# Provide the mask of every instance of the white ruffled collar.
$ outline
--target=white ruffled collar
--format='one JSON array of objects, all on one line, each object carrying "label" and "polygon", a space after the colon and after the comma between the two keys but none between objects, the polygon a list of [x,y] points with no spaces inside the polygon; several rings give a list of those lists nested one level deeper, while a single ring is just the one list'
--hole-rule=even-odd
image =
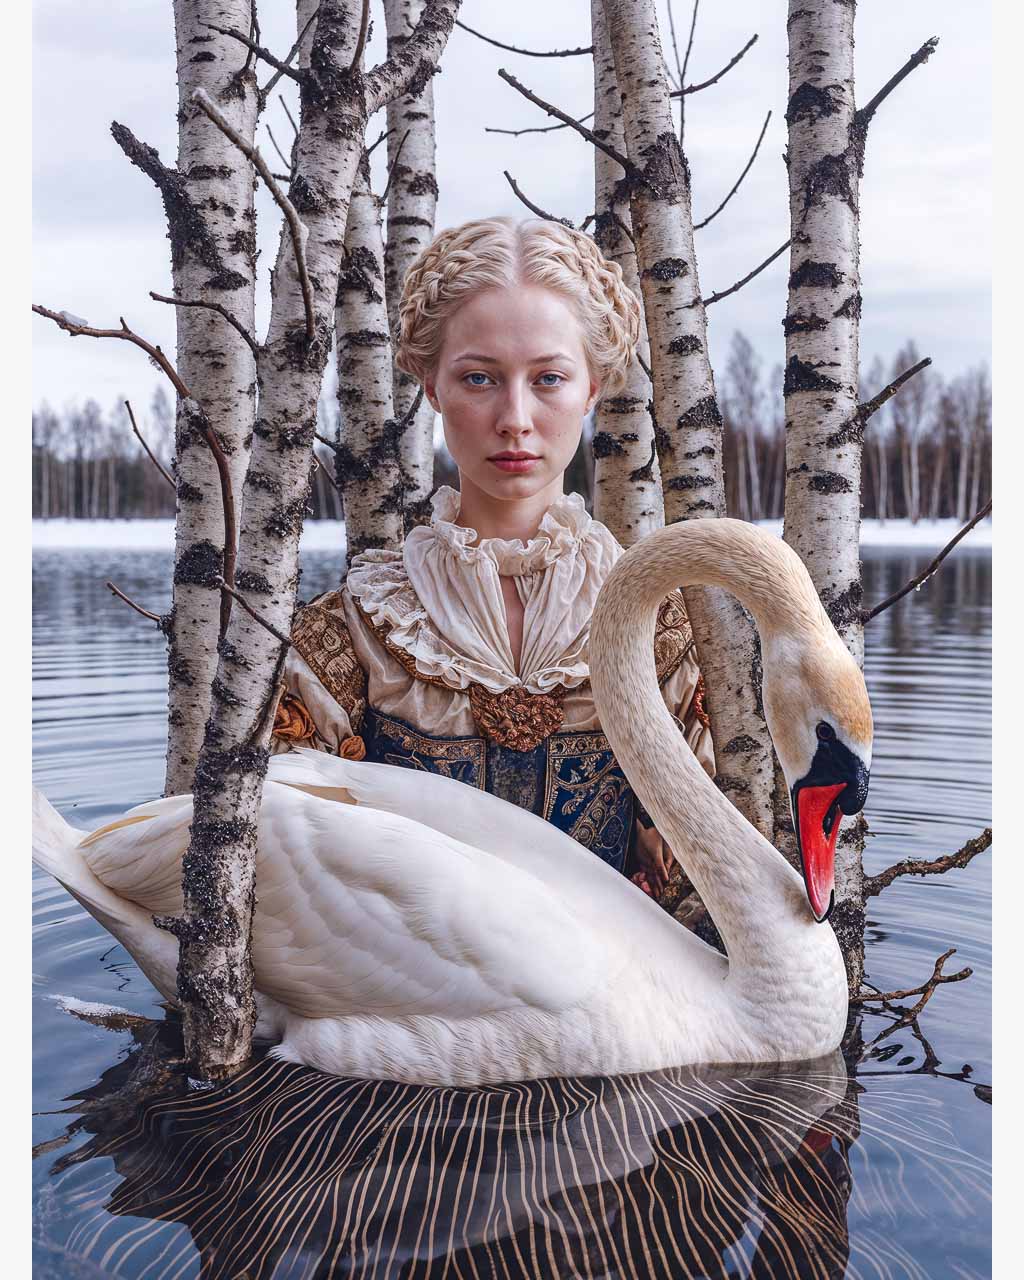
[{"label": "white ruffled collar", "polygon": [[586,509],[584,499],[578,494],[563,494],[554,501],[544,515],[534,537],[525,543],[518,539],[479,538],[475,529],[455,522],[460,508],[460,493],[449,486],[441,486],[432,500],[432,518],[428,530],[457,557],[469,564],[486,558],[492,561],[500,575],[515,577],[542,571],[563,555],[576,549],[590,532],[593,522]]},{"label": "white ruffled collar", "polygon": [[[433,522],[410,531],[402,550],[368,550],[353,558],[345,587],[372,623],[389,628],[389,641],[413,656],[418,672],[461,690],[474,681],[495,693],[519,684],[531,692],[547,692],[559,684],[574,689],[590,677],[586,653],[591,618],[598,591],[622,549],[605,526],[588,516],[582,496],[571,494],[560,496],[547,510],[534,537],[529,540],[479,539],[475,530],[455,523],[460,501],[457,491],[443,486],[433,500]],[[524,606],[524,631],[520,672],[516,671],[507,631],[500,576],[512,577]]]}]

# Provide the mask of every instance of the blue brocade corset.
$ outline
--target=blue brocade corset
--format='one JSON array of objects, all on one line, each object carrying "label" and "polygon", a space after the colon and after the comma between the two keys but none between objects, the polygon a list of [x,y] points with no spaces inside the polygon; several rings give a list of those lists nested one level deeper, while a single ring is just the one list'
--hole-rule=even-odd
[{"label": "blue brocade corset", "polygon": [[367,760],[432,772],[487,791],[546,819],[620,871],[624,871],[634,812],[634,795],[602,732],[554,732],[531,750],[517,751],[482,736],[438,737],[427,735],[395,717],[385,715],[371,706],[366,709],[361,731]]}]

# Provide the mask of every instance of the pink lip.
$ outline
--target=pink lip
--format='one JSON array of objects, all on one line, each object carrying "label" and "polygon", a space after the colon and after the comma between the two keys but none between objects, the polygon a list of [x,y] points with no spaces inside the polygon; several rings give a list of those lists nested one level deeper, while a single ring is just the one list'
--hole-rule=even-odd
[{"label": "pink lip", "polygon": [[488,459],[491,463],[504,471],[512,473],[521,473],[529,471],[536,463],[540,461],[539,457],[525,453],[502,453]]}]

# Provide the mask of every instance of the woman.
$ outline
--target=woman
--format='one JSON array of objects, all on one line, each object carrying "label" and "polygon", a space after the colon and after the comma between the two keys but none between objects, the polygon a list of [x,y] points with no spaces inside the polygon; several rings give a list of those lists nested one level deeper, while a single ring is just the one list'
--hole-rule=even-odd
[{"label": "woman", "polygon": [[[622,549],[606,528],[588,516],[582,497],[563,494],[563,475],[578,446],[584,418],[599,398],[620,389],[641,325],[638,301],[589,237],[554,222],[491,217],[442,232],[415,260],[404,283],[397,365],[420,380],[430,404],[442,417],[446,443],[460,473],[459,492],[443,487],[433,500],[433,521],[410,532],[401,550],[368,550],[353,558],[344,587],[309,605],[298,614],[275,733],[277,750],[300,744],[411,768],[428,769],[485,789],[547,818],[623,872],[633,843],[641,886],[657,895],[668,879],[667,849],[638,806],[598,724],[588,680],[587,641],[596,594]],[[714,765],[690,631],[677,593],[665,600],[654,650],[666,703],[709,773]]]}]

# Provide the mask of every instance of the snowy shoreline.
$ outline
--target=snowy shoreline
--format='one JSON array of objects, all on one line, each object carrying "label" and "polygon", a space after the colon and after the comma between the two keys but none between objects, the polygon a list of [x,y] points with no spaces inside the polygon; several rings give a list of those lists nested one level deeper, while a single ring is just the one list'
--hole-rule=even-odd
[{"label": "snowy shoreline", "polygon": [[[123,548],[169,550],[173,547],[174,525],[171,519],[106,520],[34,519],[32,523],[32,549]],[[862,522],[861,547],[941,549],[961,527],[956,520],[920,521],[916,526],[907,520],[880,521],[870,518]],[[307,521],[303,531],[301,549],[305,551],[341,551],[345,545],[342,521]],[[992,544],[992,521],[988,518],[973,529],[957,547],[990,548]],[[759,522],[766,530],[782,535],[782,520]]]}]

